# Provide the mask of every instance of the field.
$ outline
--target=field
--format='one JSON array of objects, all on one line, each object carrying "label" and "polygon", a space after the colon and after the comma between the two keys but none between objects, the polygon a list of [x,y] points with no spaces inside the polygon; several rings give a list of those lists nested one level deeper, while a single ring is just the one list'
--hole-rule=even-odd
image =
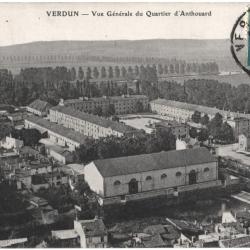
[{"label": "field", "polygon": [[250,84],[250,76],[249,76],[245,73],[239,73],[241,74],[223,75],[215,75],[189,76],[170,77],[166,78],[167,81],[175,81],[182,84],[184,83],[184,81],[191,79],[207,79],[218,80],[219,82],[223,82],[231,84],[233,86],[237,86],[241,84]]},{"label": "field", "polygon": [[[28,67],[30,63],[28,57],[36,56],[40,59],[40,56],[51,56],[55,55],[64,56],[73,56],[71,57],[82,55],[89,57],[80,63],[75,62],[75,66],[83,66],[93,62],[96,63],[101,62],[105,65],[109,65],[111,63],[122,64],[126,63],[135,64],[138,58],[152,58],[156,64],[159,60],[174,59],[174,58],[191,62],[217,62],[221,71],[230,71],[239,70],[231,55],[230,48],[230,41],[227,39],[215,40],[210,40],[174,39],[154,39],[152,40],[128,40],[106,41],[66,41],[36,42],[24,44],[0,47],[0,66],[8,65],[14,68],[18,65],[23,68]],[[43,60],[43,66],[47,66],[50,59],[46,60]],[[63,64],[68,64],[63,57],[60,61]],[[38,62],[34,61],[32,66],[38,66]],[[100,58],[93,61],[93,56]],[[21,58],[26,58],[24,63]],[[8,61],[5,57],[9,57]],[[108,61],[105,57],[109,57]]]}]

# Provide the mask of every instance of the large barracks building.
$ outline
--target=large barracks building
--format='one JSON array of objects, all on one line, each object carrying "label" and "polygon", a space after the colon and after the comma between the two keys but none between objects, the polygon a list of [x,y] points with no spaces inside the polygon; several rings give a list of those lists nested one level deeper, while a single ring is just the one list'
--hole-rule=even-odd
[{"label": "large barracks building", "polygon": [[85,179],[88,183],[91,189],[98,194],[102,205],[117,204],[126,202],[151,198],[159,196],[176,195],[180,192],[219,186],[222,184],[218,179],[218,164],[216,158],[210,154],[206,148],[197,148],[184,150],[163,152],[157,153],[138,155],[126,157],[114,158],[99,160],[94,161],[85,166]]}]

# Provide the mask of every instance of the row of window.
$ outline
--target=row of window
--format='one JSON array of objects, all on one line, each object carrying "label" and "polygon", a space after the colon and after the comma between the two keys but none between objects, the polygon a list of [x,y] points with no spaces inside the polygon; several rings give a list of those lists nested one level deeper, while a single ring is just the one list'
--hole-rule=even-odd
[{"label": "row of window", "polygon": [[[114,183],[114,186],[117,186],[121,184],[122,183],[118,180],[117,179]],[[167,176],[165,173],[161,175],[161,179],[163,180],[167,178]],[[148,181],[152,180],[152,176],[148,176],[144,179],[147,181]],[[176,173],[176,177],[179,177],[183,174],[179,171],[177,172]],[[205,174],[207,172],[209,172],[209,168],[207,166],[204,170]],[[129,182],[135,181],[137,180],[133,179]]]}]

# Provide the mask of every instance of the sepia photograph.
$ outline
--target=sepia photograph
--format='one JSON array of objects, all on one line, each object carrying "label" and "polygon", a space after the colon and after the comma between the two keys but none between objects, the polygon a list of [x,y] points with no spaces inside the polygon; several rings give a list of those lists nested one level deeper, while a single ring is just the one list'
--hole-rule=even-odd
[{"label": "sepia photograph", "polygon": [[221,3],[139,2],[88,2],[9,3],[0,3],[0,244],[0,248],[229,248],[250,247],[250,13],[250,3],[225,2]]}]

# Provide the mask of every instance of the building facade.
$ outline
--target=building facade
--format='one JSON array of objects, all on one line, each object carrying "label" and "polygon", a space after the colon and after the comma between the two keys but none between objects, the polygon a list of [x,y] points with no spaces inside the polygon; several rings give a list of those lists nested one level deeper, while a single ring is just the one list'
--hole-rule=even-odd
[{"label": "building facade", "polygon": [[241,151],[248,151],[249,153],[250,149],[250,135],[240,134],[239,137],[239,144],[238,142],[239,147],[238,150]]},{"label": "building facade", "polygon": [[180,138],[184,139],[189,137],[189,127],[187,124],[183,123],[179,123],[175,121],[161,121],[163,122],[155,123],[156,132],[158,130],[162,130],[169,131],[177,138],[175,139],[180,139]]},{"label": "building facade", "polygon": [[6,149],[13,149],[19,151],[21,147],[22,148],[24,144],[22,140],[17,139],[13,138],[10,136],[6,136],[5,139],[1,140],[0,143],[0,148],[2,147]]},{"label": "building facade", "polygon": [[[147,96],[141,95],[125,95],[121,96],[112,96],[108,97],[90,98],[85,97],[85,98],[76,99],[64,100],[66,101],[61,100],[61,104],[62,103],[67,107],[71,107],[84,112],[89,113],[93,113],[94,111],[97,107],[101,107],[103,113],[104,111],[108,109],[108,105],[113,105],[115,109],[115,114],[119,115],[122,114],[126,114],[140,112],[148,111],[149,105],[149,100]],[[140,103],[140,107],[138,105],[138,103]],[[137,110],[139,109],[137,108],[141,108],[141,110]]]},{"label": "building facade", "polygon": [[95,218],[92,220],[75,220],[74,223],[74,229],[80,237],[80,244],[81,248],[107,248],[108,242],[108,233],[102,219]]},{"label": "building facade", "polygon": [[250,134],[250,119],[241,117],[239,117],[234,119],[235,123],[235,138],[237,138],[242,134]]},{"label": "building facade", "polygon": [[206,148],[196,148],[176,151],[172,151],[124,157],[100,160],[93,161],[84,167],[85,179],[91,188],[100,198],[100,204],[105,205],[130,201],[169,195],[187,190],[193,190],[201,188],[205,188],[219,185],[218,176],[218,166],[217,161],[209,152]]},{"label": "building facade", "polygon": [[71,151],[73,151],[78,147],[85,142],[86,138],[84,135],[71,129],[51,122],[42,118],[33,116],[30,116],[25,119],[25,128],[34,128],[38,129],[41,133],[43,133],[47,132],[48,134],[49,139],[53,142],[61,146],[66,147]]},{"label": "building facade", "polygon": [[113,135],[114,136],[120,137],[124,135],[133,135],[139,132],[139,131],[131,127],[118,122],[109,120],[98,116],[82,112],[72,108],[58,105],[59,106],[54,107],[50,109],[49,118],[51,122],[57,123],[66,127],[74,130],[86,136],[89,136],[97,139],[101,137],[105,137]]},{"label": "building facade", "polygon": [[220,113],[222,115],[223,119],[230,122],[230,121],[234,121],[234,119],[239,117],[244,118],[250,119],[250,114],[247,114],[239,113],[223,110],[218,109],[218,108],[199,105],[182,102],[170,100],[162,99],[157,99],[150,102],[150,107],[151,111],[164,116],[168,116],[168,117],[178,121],[187,122],[185,121],[190,121],[193,114],[196,111],[200,112],[202,116],[206,114],[208,115],[211,120],[214,117],[216,113]]}]

